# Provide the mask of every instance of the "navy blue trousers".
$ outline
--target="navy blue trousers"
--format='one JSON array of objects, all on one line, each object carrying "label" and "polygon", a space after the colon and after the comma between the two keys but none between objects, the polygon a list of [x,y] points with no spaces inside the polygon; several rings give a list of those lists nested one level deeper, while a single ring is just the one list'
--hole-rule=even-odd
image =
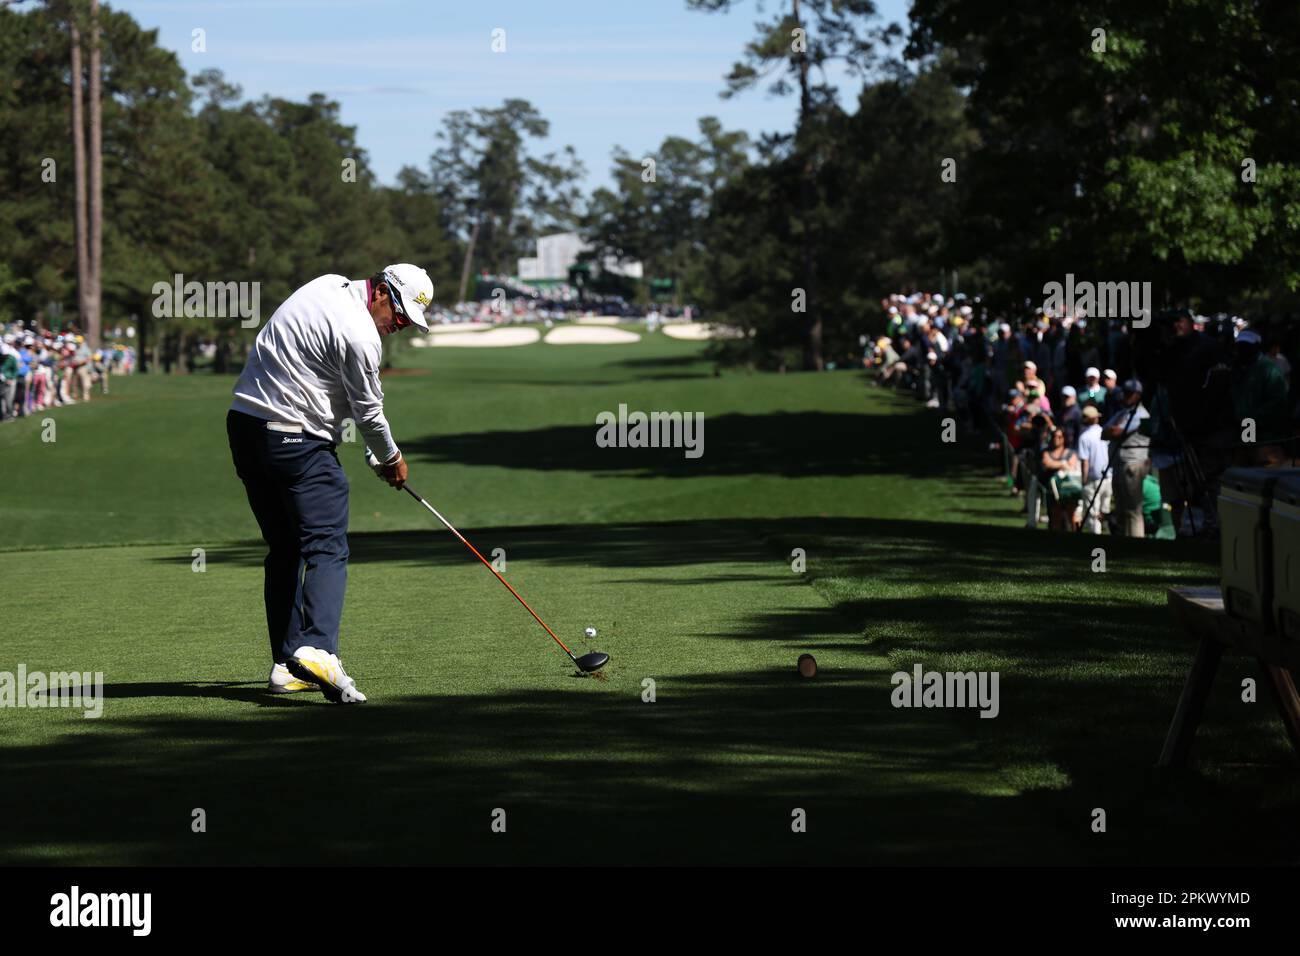
[{"label": "navy blue trousers", "polygon": [[227,431],[235,470],[245,486],[248,500],[269,550],[264,563],[264,596],[267,625],[273,660],[278,663],[286,662],[298,647],[311,646],[337,654],[338,634],[346,587],[348,557],[348,483],[332,443],[303,433],[291,434],[268,430],[263,420],[232,410],[227,415]]}]

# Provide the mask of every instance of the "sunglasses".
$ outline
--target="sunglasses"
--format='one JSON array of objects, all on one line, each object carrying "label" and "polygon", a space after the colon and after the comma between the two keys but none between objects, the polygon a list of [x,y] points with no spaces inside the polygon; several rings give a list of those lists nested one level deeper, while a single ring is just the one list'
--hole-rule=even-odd
[{"label": "sunglasses", "polygon": [[392,283],[386,281],[390,302],[396,322],[397,328],[402,329],[413,325],[414,324],[402,307],[401,303],[400,296],[394,292]]}]

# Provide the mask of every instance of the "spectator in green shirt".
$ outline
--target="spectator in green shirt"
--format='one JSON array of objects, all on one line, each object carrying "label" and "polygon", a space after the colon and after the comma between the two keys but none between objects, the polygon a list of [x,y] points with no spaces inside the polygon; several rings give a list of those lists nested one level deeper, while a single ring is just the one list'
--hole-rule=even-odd
[{"label": "spectator in green shirt", "polygon": [[1291,436],[1290,419],[1287,400],[1288,384],[1278,366],[1261,358],[1261,340],[1258,333],[1248,329],[1237,335],[1235,350],[1235,370],[1232,392],[1235,416],[1244,435],[1247,420],[1253,420],[1255,428],[1254,454],[1248,456],[1251,464],[1267,464],[1277,449],[1266,447],[1283,441]]},{"label": "spectator in green shirt", "polygon": [[1143,480],[1142,490],[1143,498],[1142,510],[1144,519],[1148,527],[1154,526],[1163,507],[1163,504],[1158,477],[1149,473]]},{"label": "spectator in green shirt", "polygon": [[1102,411],[1105,402],[1107,391],[1100,382],[1100,371],[1095,367],[1089,367],[1085,372],[1085,386],[1078,393],[1078,403],[1080,407],[1092,404]]},{"label": "spectator in green shirt", "polygon": [[0,344],[0,423],[15,417],[15,399],[19,369],[18,353],[10,344],[13,337],[9,335]]}]

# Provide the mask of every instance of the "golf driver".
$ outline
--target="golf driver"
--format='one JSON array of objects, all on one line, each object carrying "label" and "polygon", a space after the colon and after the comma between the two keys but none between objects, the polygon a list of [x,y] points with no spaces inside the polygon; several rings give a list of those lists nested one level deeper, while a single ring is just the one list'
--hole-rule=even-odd
[{"label": "golf driver", "polygon": [[510,584],[500,575],[487,559],[443,516],[430,503],[407,484],[403,484],[403,488],[430,512],[485,565],[564,651],[579,670],[585,673],[597,672],[609,662],[609,655],[601,652],[591,652],[577,657],[524,600]]}]

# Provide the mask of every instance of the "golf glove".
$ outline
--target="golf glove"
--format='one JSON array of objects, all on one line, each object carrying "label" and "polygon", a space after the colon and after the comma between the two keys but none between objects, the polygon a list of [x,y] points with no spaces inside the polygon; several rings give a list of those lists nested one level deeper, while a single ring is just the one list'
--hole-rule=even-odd
[{"label": "golf glove", "polygon": [[394,488],[401,488],[405,480],[407,468],[400,452],[394,460],[387,464],[382,464],[367,446],[365,453],[367,463],[379,478],[387,482]]}]

